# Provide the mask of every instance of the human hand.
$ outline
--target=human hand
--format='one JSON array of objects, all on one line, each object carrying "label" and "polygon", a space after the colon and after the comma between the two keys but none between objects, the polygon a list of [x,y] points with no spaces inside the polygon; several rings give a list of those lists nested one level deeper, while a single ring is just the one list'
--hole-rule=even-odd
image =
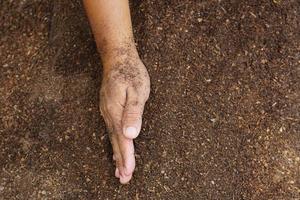
[{"label": "human hand", "polygon": [[119,50],[119,53],[104,66],[104,74],[100,94],[100,110],[108,129],[110,139],[113,149],[113,159],[115,160],[116,164],[115,176],[120,179],[120,183],[124,184],[129,182],[132,177],[135,166],[134,146],[133,139],[137,137],[141,129],[142,121],[142,116],[145,103],[149,97],[150,89],[150,79],[146,68],[136,53],[129,53],[130,51]]}]

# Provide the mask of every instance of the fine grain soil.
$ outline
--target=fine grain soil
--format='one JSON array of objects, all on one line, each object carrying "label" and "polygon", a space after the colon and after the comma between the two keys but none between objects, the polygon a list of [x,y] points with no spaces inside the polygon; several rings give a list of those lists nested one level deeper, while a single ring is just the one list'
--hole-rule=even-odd
[{"label": "fine grain soil", "polygon": [[0,200],[10,200],[61,199],[65,200],[124,199],[144,200],[153,199],[208,200],[212,199],[231,200],[300,200],[300,2],[296,0],[158,0],[131,1],[131,7],[134,30],[138,49],[151,77],[151,94],[145,108],[143,130],[136,142],[137,169],[130,184],[122,186],[114,176],[112,153],[104,122],[99,113],[99,100],[98,93],[101,83],[102,67],[81,1],[53,0],[2,0],[0,6]]}]

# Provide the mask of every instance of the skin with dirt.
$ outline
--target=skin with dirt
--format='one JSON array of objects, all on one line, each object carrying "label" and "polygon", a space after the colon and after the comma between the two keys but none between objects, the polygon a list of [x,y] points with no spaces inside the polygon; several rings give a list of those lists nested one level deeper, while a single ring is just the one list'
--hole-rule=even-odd
[{"label": "skin with dirt", "polygon": [[143,109],[146,101],[149,97],[150,89],[150,81],[148,73],[144,65],[136,53],[131,55],[128,50],[125,54],[122,47],[118,52],[116,57],[110,67],[104,69],[104,76],[101,84],[100,97],[100,110],[108,129],[109,136],[113,149],[113,155],[116,165],[115,177],[120,178],[120,182],[124,184],[128,182],[132,176],[135,166],[134,145],[132,139],[125,138],[126,129],[131,126],[136,127],[137,132],[133,133],[130,138],[136,138],[141,129]]},{"label": "skin with dirt", "polygon": [[0,63],[0,199],[256,199],[295,200],[300,198],[300,127],[299,118],[300,14],[300,2],[295,0],[271,1],[192,1],[188,0],[160,1],[153,0],[133,1],[131,6],[134,31],[139,52],[151,78],[151,93],[144,110],[142,131],[135,141],[136,171],[129,185],[120,185],[114,174],[112,152],[104,122],[99,111],[99,93],[102,77],[102,67],[81,1],[66,1],[16,0],[12,1],[1,1],[0,14]]}]

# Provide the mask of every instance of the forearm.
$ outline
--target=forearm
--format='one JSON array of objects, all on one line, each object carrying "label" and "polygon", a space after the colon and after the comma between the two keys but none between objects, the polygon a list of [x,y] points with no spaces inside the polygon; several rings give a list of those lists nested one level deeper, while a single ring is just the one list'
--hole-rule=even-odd
[{"label": "forearm", "polygon": [[97,45],[98,50],[101,56],[103,67],[103,77],[100,92],[100,110],[108,129],[113,150],[114,158],[116,163],[115,176],[120,179],[121,183],[125,184],[131,179],[135,166],[134,146],[133,139],[137,137],[140,132],[142,124],[142,115],[145,103],[149,96],[150,90],[150,79],[146,68],[138,55],[134,42],[128,0],[83,0],[90,23]]},{"label": "forearm", "polygon": [[131,20],[128,0],[84,0],[84,4],[96,42],[104,67],[109,65],[110,60],[115,56],[118,56],[118,51],[120,54],[120,49],[124,49],[126,52],[126,48],[130,50],[136,52],[135,48],[132,30]]}]

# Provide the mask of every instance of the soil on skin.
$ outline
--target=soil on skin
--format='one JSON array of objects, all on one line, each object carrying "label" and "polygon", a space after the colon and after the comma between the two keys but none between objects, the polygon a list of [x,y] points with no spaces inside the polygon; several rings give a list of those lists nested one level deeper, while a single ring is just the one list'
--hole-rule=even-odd
[{"label": "soil on skin", "polygon": [[142,133],[135,142],[137,158],[137,168],[130,184],[122,186],[114,176],[112,153],[104,123],[99,113],[98,104],[102,69],[90,29],[80,1],[16,0],[0,2],[0,64],[0,200],[29,199],[123,199],[215,199],[300,200],[300,99],[299,95],[300,79],[300,2],[296,0],[231,0],[205,0],[201,1],[183,0],[148,0],[131,2],[134,31],[140,55],[148,69],[152,81],[150,98],[145,109]]}]

